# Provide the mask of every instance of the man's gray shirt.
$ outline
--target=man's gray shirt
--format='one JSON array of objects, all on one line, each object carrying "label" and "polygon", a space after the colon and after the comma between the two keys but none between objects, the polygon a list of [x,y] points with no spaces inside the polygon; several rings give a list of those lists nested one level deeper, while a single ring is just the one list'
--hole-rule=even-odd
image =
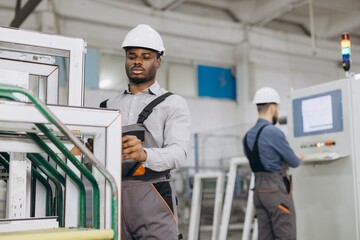
[{"label": "man's gray shirt", "polygon": [[[155,171],[163,171],[177,168],[183,165],[186,159],[189,146],[190,136],[190,125],[191,123],[189,109],[185,99],[177,95],[171,95],[153,109],[153,111],[144,124],[151,133],[160,148],[144,148],[147,154],[147,160],[143,163],[145,167],[149,168]],[[127,90],[122,91],[119,95],[114,98],[108,100],[107,104],[107,108],[120,110],[122,119],[122,126],[135,124],[141,111],[154,99],[167,92],[166,90],[161,88],[156,81],[152,86],[145,90],[136,94],[131,93]]]}]

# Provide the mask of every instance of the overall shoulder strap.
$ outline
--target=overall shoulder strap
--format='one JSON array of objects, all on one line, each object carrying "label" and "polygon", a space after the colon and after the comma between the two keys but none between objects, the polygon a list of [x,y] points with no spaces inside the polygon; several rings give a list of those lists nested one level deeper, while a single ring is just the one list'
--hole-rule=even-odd
[{"label": "overall shoulder strap", "polygon": [[107,108],[107,101],[110,99],[106,99],[106,100],[100,103],[100,108]]},{"label": "overall shoulder strap", "polygon": [[257,148],[257,145],[258,139],[260,135],[260,134],[265,127],[269,125],[264,125],[260,127],[257,133],[255,138],[253,150],[251,150],[248,144],[246,139],[247,139],[248,132],[247,134],[246,134],[244,138],[244,142],[245,150],[249,152],[250,154],[250,152],[254,152]]},{"label": "overall shoulder strap", "polygon": [[246,137],[244,140],[244,143],[245,151],[249,161],[251,169],[254,172],[267,172],[261,162],[260,158],[258,145],[258,141],[260,134],[265,127],[269,125],[264,125],[262,126],[261,126],[257,133],[254,143],[254,146],[252,150],[250,148],[246,141]]},{"label": "overall shoulder strap", "polygon": [[260,136],[261,133],[265,127],[270,126],[268,125],[264,125],[261,127],[260,128],[256,136],[255,141],[255,145],[253,149],[253,150],[256,149],[257,149],[256,151],[258,151],[258,144],[258,140]]},{"label": "overall shoulder strap", "polygon": [[173,93],[169,92],[167,92],[163,94],[155,99],[147,105],[139,115],[137,123],[138,123],[142,124],[149,116],[152,112],[154,107],[158,105],[160,103],[164,101],[168,96],[173,95]]}]

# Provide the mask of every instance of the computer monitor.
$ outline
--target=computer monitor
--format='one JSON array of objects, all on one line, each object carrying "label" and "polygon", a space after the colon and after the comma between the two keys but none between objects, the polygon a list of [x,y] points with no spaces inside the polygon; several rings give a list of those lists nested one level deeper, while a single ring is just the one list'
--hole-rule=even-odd
[{"label": "computer monitor", "polygon": [[300,137],[305,136],[322,134],[336,132],[343,130],[343,125],[342,102],[341,90],[334,90],[327,92],[313,95],[295,99],[292,100],[293,108],[294,133],[294,137]]}]

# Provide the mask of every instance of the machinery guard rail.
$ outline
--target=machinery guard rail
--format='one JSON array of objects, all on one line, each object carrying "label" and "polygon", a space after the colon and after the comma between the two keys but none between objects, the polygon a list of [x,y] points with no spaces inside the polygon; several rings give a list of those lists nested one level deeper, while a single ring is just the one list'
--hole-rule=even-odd
[{"label": "machinery guard rail", "polygon": [[116,182],[114,178],[110,173],[96,157],[92,154],[90,150],[86,148],[80,140],[46,107],[47,106],[34,96],[28,90],[15,86],[3,84],[0,84],[0,97],[6,98],[15,101],[20,101],[12,93],[19,93],[26,96],[49,122],[53,124],[89,159],[92,164],[105,178],[109,182],[111,189],[112,194],[111,198],[112,220],[112,228],[114,232],[114,239],[116,240],[118,237],[118,203],[119,201],[118,196],[118,192]]}]

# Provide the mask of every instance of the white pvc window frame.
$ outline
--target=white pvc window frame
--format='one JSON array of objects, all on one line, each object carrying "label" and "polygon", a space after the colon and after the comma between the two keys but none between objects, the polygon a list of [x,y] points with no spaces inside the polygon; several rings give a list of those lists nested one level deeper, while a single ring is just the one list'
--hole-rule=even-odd
[{"label": "white pvc window frame", "polygon": [[[231,213],[231,209],[233,201],[233,198],[237,173],[240,166],[249,166],[249,163],[246,157],[240,157],[232,159],[230,164],[228,176],[223,209],[220,227],[219,240],[226,240],[228,235],[229,224]],[[250,183],[248,197],[247,201],[245,217],[242,235],[242,240],[249,240],[251,233],[251,229],[254,228],[253,223],[252,223],[254,219],[255,213],[253,202],[253,191],[251,190],[254,186],[254,177],[253,173],[251,174]],[[257,235],[255,230],[253,235]]]},{"label": "white pvc window frame", "polygon": [[[2,59],[0,57],[0,69],[4,69],[9,70],[26,72],[32,75],[42,76],[47,78],[46,91],[46,96],[41,95],[41,91],[39,91],[39,99],[43,101],[44,103],[49,104],[58,104],[59,100],[59,67],[56,65],[50,65],[42,64],[27,62],[23,62],[14,60]],[[38,88],[46,88],[40,86]]]},{"label": "white pvc window frame", "polygon": [[203,180],[216,179],[216,185],[215,196],[214,209],[212,229],[212,235],[211,240],[216,240],[219,232],[220,217],[221,215],[223,198],[225,178],[224,173],[220,172],[209,172],[205,173],[196,173],[194,176],[194,184],[192,198],[189,228],[188,236],[188,240],[198,240],[200,225],[201,204],[202,200]]},{"label": "white pvc window frame", "polygon": [[5,49],[20,51],[25,51],[31,53],[49,54],[46,52],[50,51],[52,55],[56,56],[69,57],[69,78],[68,101],[68,105],[75,106],[83,106],[84,96],[84,65],[86,49],[86,43],[83,39],[66,37],[57,35],[52,35],[38,32],[2,27],[0,27],[0,43],[5,43]]},{"label": "white pvc window frame", "polygon": [[[72,131],[80,135],[94,136],[94,154],[99,161],[104,164],[108,170],[116,180],[119,199],[118,206],[118,223],[120,223],[121,209],[120,201],[121,197],[121,175],[121,116],[120,112],[116,110],[72,107],[56,106],[48,106],[51,112],[58,117],[60,121],[66,125]],[[49,124],[49,122],[33,105],[9,101],[0,101],[0,131],[12,131],[17,130],[20,132],[34,131],[31,126],[35,123]],[[110,186],[103,176],[95,169],[93,169],[93,174],[98,181],[100,193],[100,228],[111,229],[111,191]],[[0,151],[15,152],[34,152],[43,153],[42,149],[37,146],[32,140],[26,138],[10,137],[0,137]],[[67,180],[66,198],[65,201],[65,227],[78,227],[78,204],[76,204],[77,188],[68,187],[70,180]],[[61,152],[49,142],[49,146],[57,153]],[[57,133],[57,129],[50,124],[48,127]],[[119,235],[121,233],[119,225]]]}]

